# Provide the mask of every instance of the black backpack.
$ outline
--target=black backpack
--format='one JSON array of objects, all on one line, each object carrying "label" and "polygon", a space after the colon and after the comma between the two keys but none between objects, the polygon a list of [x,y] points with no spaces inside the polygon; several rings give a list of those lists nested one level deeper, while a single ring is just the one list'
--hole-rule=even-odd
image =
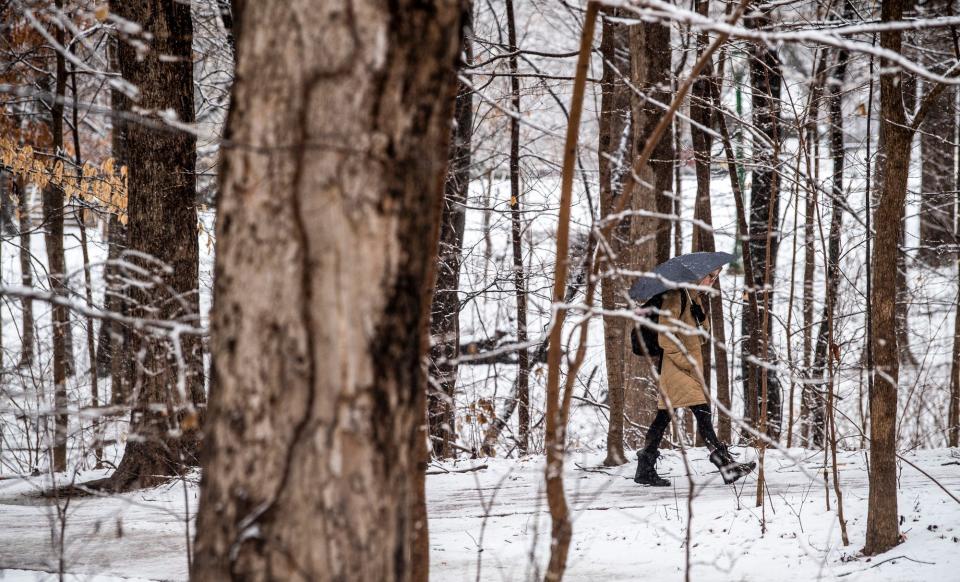
[{"label": "black backpack", "polygon": [[[631,332],[631,343],[634,354],[641,356],[648,356],[655,359],[659,362],[662,358],[663,351],[658,342],[659,331],[650,326],[636,323]],[[647,316],[650,321],[655,324],[659,322],[659,311],[662,306],[663,297],[666,291],[653,297],[643,304],[641,308],[651,308],[655,310]],[[677,319],[681,317],[686,308],[687,300],[687,293],[681,291],[681,312]]]}]

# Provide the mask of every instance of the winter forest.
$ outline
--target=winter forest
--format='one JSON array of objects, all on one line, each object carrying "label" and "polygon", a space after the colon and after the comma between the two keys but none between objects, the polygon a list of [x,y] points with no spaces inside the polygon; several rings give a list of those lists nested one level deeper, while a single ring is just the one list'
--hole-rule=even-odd
[{"label": "winter forest", "polygon": [[951,0],[0,0],[0,580],[275,580],[454,581],[737,580],[960,581],[960,4]]}]

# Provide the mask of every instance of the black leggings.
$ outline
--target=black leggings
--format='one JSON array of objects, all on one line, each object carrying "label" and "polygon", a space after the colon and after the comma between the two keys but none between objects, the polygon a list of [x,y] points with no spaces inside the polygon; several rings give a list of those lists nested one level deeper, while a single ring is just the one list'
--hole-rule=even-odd
[{"label": "black leggings", "polygon": [[[712,449],[723,448],[714,430],[712,423],[712,414],[708,404],[699,404],[688,408],[695,415],[698,432],[706,444]],[[659,448],[663,435],[669,425],[671,418],[667,410],[660,409],[646,434],[645,451],[654,452]]]}]

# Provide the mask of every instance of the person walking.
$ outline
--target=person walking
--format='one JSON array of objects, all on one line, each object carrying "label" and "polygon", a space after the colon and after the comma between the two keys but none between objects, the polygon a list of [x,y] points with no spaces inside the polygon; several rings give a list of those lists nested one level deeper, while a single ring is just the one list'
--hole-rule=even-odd
[{"label": "person walking", "polygon": [[[698,432],[711,451],[709,459],[718,468],[725,483],[733,483],[755,469],[755,463],[739,463],[734,460],[726,444],[720,441],[713,428],[712,415],[707,399],[703,377],[708,372],[703,365],[703,350],[705,345],[709,346],[709,322],[704,311],[700,293],[695,289],[681,287],[661,292],[659,299],[659,330],[656,341],[660,349],[659,372],[660,397],[658,403],[658,412],[646,435],[644,448],[638,452],[638,464],[634,481],[639,484],[654,486],[669,486],[671,482],[657,475],[655,467],[662,438],[671,421],[671,414],[668,409],[688,408],[695,417]],[[721,268],[717,268],[695,283],[702,288],[710,288],[719,276]]]}]

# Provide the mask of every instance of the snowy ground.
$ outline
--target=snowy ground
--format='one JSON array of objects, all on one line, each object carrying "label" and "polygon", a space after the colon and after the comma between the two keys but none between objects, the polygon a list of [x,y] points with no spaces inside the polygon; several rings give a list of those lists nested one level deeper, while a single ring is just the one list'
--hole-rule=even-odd
[{"label": "snowy ground", "polygon": [[[899,502],[906,542],[889,553],[869,560],[856,556],[863,543],[868,491],[863,452],[842,452],[839,462],[851,545],[843,547],[835,512],[825,510],[822,453],[792,448],[790,456],[800,461],[798,466],[780,452],[768,452],[767,533],[761,534],[761,510],[754,505],[756,482],[751,476],[740,489],[723,485],[702,449],[690,450],[694,487],[691,565],[692,580],[768,580],[772,579],[821,580],[960,581],[960,506],[930,479],[905,463],[901,464]],[[542,457],[517,460],[488,459],[433,466],[427,485],[433,581],[537,579],[548,557],[549,520],[543,488]],[[633,464],[612,470],[597,468],[601,455],[573,452],[568,459],[567,491],[575,519],[567,580],[683,579],[685,567],[688,481],[679,452],[665,452],[660,471],[673,479],[673,487],[660,489],[637,487],[632,481]],[[195,478],[154,489],[118,496],[72,500],[61,514],[66,516],[63,563],[70,580],[184,580],[187,573],[187,541],[192,529],[198,491]],[[4,525],[0,532],[0,580],[43,580],[55,578],[60,555],[51,532],[61,529],[57,502],[36,497],[42,478],[0,480],[0,508]],[[955,495],[960,497],[960,453],[956,449],[922,450],[906,456]],[[487,469],[464,473],[444,473],[468,468],[486,463]],[[81,481],[96,477],[99,472],[86,472],[77,478]],[[831,508],[836,508],[831,486]]]}]

